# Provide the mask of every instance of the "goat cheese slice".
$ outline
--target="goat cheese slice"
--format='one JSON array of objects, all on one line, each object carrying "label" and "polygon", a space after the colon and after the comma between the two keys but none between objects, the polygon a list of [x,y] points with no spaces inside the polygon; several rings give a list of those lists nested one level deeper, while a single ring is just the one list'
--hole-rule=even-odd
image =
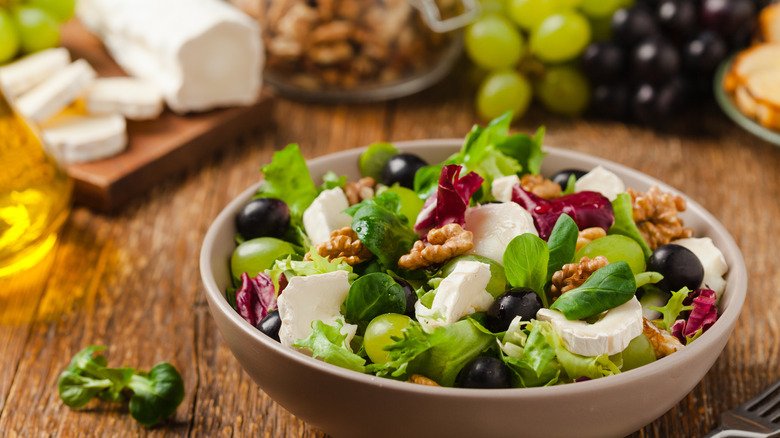
[{"label": "goat cheese slice", "polygon": [[92,114],[100,115],[109,114],[120,114],[131,120],[146,120],[155,118],[160,115],[163,109],[163,100],[162,95],[153,83],[145,80],[129,77],[97,78],[87,89],[84,97],[87,111]]},{"label": "goat cheese slice", "polygon": [[415,306],[415,314],[425,330],[430,332],[437,327],[455,323],[463,317],[477,312],[486,311],[494,300],[493,296],[485,290],[490,278],[490,268],[488,264],[474,261],[460,261],[455,266],[451,274],[442,280],[437,288],[430,310],[418,300]]},{"label": "goat cheese slice", "polygon": [[312,203],[303,213],[303,223],[305,230],[313,245],[328,241],[332,232],[342,228],[351,226],[352,220],[352,216],[342,212],[349,207],[348,199],[340,187],[324,191],[317,196]]},{"label": "goat cheese slice", "polygon": [[512,201],[498,204],[486,204],[468,208],[465,215],[465,229],[472,232],[474,247],[466,253],[483,256],[492,259],[503,266],[503,256],[507,246],[514,237],[526,233],[538,235],[531,214],[526,210]]},{"label": "goat cheese slice", "polygon": [[516,175],[510,175],[494,179],[491,186],[491,194],[498,202],[511,202],[513,189],[515,186],[521,184],[520,178]]},{"label": "goat cheese slice", "polygon": [[208,110],[216,107],[251,104],[257,100],[262,82],[263,51],[259,25],[251,18],[226,2],[214,0],[78,0],[75,11],[84,25],[101,39],[116,62],[130,75],[152,81],[162,92],[169,107],[177,113]]},{"label": "goat cheese slice", "polygon": [[702,238],[686,238],[673,241],[672,243],[685,247],[694,253],[700,261],[704,270],[704,276],[700,288],[708,288],[713,290],[716,294],[716,304],[725,289],[726,282],[723,277],[728,270],[728,265],[721,251],[717,248],[709,237]]},{"label": "goat cheese slice", "polygon": [[626,191],[625,184],[617,175],[601,166],[598,166],[575,181],[575,192],[588,191],[592,191],[600,193],[611,201],[614,201],[617,197],[617,195]]},{"label": "goat cheese slice", "polygon": [[86,88],[96,78],[96,72],[85,60],[80,59],[70,64],[18,98],[16,104],[19,111],[30,120],[37,123],[45,122],[63,109],[81,95]]},{"label": "goat cheese slice", "polygon": [[71,59],[67,49],[61,47],[48,49],[24,57],[19,60],[0,68],[0,83],[7,98],[12,99],[24,93],[39,84],[70,63]]},{"label": "goat cheese slice", "polygon": [[340,307],[347,297],[350,287],[347,271],[338,270],[329,273],[307,276],[299,276],[291,278],[288,284],[279,296],[277,301],[281,324],[279,334],[281,343],[286,346],[290,346],[299,340],[307,338],[313,333],[312,322],[319,320],[327,324],[332,324],[339,319],[344,325],[340,333],[347,335],[345,347],[349,348],[349,342],[356,333],[357,325],[344,324],[344,318],[340,313]]},{"label": "goat cheese slice", "polygon": [[124,117],[117,114],[102,116],[86,116],[70,114],[63,114],[55,117],[41,127],[42,135],[44,142],[58,157],[67,162],[82,162],[98,160],[115,155],[123,151],[127,146],[126,123]]},{"label": "goat cheese slice", "polygon": [[582,320],[569,320],[560,312],[546,308],[540,309],[537,313],[537,319],[550,322],[570,352],[586,356],[611,355],[623,351],[633,339],[643,333],[642,306],[634,296],[631,300],[606,312],[600,320],[592,324]]}]

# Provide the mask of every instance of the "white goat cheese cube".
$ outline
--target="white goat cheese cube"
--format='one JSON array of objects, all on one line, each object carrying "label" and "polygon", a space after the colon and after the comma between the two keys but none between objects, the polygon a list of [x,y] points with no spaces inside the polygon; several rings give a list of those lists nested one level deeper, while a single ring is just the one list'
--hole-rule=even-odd
[{"label": "white goat cheese cube", "polygon": [[490,279],[490,268],[488,264],[474,261],[461,261],[456,264],[451,274],[442,280],[437,288],[430,310],[418,301],[415,307],[416,316],[426,330],[430,331],[437,327],[455,323],[463,317],[481,311],[486,311],[494,299],[485,289]]},{"label": "white goat cheese cube", "polygon": [[600,193],[611,201],[616,199],[617,195],[626,191],[625,184],[617,175],[601,166],[598,166],[575,181],[575,192],[590,191]]},{"label": "white goat cheese cube", "polygon": [[340,332],[347,335],[345,347],[349,348],[349,343],[356,331],[358,326],[344,323],[344,317],[340,313],[340,307],[347,297],[350,287],[347,272],[341,270],[323,274],[293,277],[278,298],[277,302],[281,323],[279,334],[281,345],[290,346],[299,340],[307,338],[313,333],[312,322],[319,320],[331,326],[338,319],[344,324]]},{"label": "white goat cheese cube", "polygon": [[315,245],[329,240],[332,231],[351,226],[352,220],[351,216],[342,212],[350,206],[346,196],[341,188],[337,187],[336,188],[324,191],[318,195],[309,207],[303,212],[303,223],[305,230],[311,241]]},{"label": "white goat cheese cube", "polygon": [[503,256],[507,246],[514,237],[526,233],[538,235],[531,214],[519,205],[512,202],[497,204],[486,204],[468,208],[465,215],[465,229],[473,233],[474,246],[466,254],[475,254],[489,258],[503,265]]},{"label": "white goat cheese cube", "polygon": [[519,177],[515,175],[501,177],[493,180],[491,188],[491,194],[497,201],[504,202],[511,202],[512,198],[513,188],[521,182]]}]

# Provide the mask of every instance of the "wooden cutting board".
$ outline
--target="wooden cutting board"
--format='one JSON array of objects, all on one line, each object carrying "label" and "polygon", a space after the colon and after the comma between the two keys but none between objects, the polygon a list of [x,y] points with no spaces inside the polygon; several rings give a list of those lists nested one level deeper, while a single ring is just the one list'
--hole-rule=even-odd
[{"label": "wooden cutting board", "polygon": [[[247,107],[233,107],[184,116],[177,115],[167,110],[157,119],[146,121],[127,121],[128,149],[121,154],[108,159],[86,163],[74,163],[67,166],[67,171],[75,181],[74,190],[75,202],[103,212],[113,212],[121,209],[130,198],[144,192],[163,179],[184,169],[232,142],[243,131],[271,124],[274,99],[270,92],[264,91],[258,103]],[[73,59],[84,58],[94,67],[100,77],[127,76],[120,67],[113,61],[100,41],[90,33],[76,20],[72,20],[62,28],[62,45],[69,49]]]}]

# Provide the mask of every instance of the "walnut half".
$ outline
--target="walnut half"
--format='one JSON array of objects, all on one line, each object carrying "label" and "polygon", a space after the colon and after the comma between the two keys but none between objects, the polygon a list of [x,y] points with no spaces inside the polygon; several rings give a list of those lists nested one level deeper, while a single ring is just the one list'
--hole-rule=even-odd
[{"label": "walnut half", "polygon": [[675,337],[667,332],[658,328],[654,323],[643,317],[643,332],[650,342],[652,346],[657,359],[667,356],[683,348],[683,344]]},{"label": "walnut half", "polygon": [[679,196],[661,191],[657,186],[653,186],[647,193],[638,192],[632,189],[627,190],[631,197],[633,210],[633,218],[639,230],[649,247],[653,250],[674,240],[693,236],[693,230],[684,226],[683,220],[678,217],[678,213],[686,210],[686,201]]},{"label": "walnut half", "polygon": [[400,267],[411,270],[419,269],[436,264],[443,263],[452,258],[462,254],[473,248],[473,235],[470,231],[464,230],[459,224],[453,223],[437,229],[433,229],[429,231],[427,237],[428,241],[427,243],[420,240],[416,241],[409,254],[405,255],[400,258],[398,263]]},{"label": "walnut half", "polygon": [[607,258],[603,256],[598,256],[593,259],[586,257],[582,257],[579,263],[573,263],[564,265],[561,270],[554,273],[552,277],[551,293],[553,302],[564,293],[581,286],[595,271],[609,264]]},{"label": "walnut half", "polygon": [[[321,256],[325,257],[331,260],[342,257],[347,264],[352,265],[356,265],[369,259],[374,256],[369,249],[365,247],[358,238],[356,232],[349,227],[346,227],[332,232],[328,241],[319,244],[311,248]],[[308,253],[304,259],[309,261],[310,257]]]}]

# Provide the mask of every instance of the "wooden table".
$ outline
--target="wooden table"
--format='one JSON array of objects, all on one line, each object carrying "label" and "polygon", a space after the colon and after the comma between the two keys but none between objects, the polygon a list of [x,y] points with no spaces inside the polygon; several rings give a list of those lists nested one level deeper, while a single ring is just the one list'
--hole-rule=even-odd
[{"label": "wooden table", "polygon": [[[472,89],[450,78],[444,83],[416,96],[385,103],[353,105],[313,105],[279,100],[273,128],[245,135],[209,161],[169,179],[145,195],[130,202],[118,215],[106,216],[75,207],[62,232],[57,251],[29,273],[0,281],[0,436],[226,436],[321,437],[324,433],[299,421],[265,395],[241,369],[223,341],[208,310],[198,269],[200,244],[210,223],[227,202],[259,178],[258,168],[269,161],[273,152],[294,141],[309,158],[378,141],[464,136],[476,120],[471,101]],[[632,436],[700,436],[717,425],[720,412],[738,405],[780,376],[780,256],[780,148],[753,137],[736,127],[714,108],[688,113],[678,127],[664,133],[616,123],[555,117],[535,107],[513,126],[519,131],[532,132],[543,123],[547,128],[546,144],[603,156],[669,182],[703,205],[723,223],[743,250],[750,275],[748,296],[740,320],[723,354],[699,386],[668,413]],[[57,377],[75,353],[88,344],[108,345],[109,364],[149,368],[161,361],[170,361],[183,373],[187,395],[172,419],[153,429],[137,425],[126,412],[128,407],[95,401],[79,411],[63,406],[57,391]]]}]

